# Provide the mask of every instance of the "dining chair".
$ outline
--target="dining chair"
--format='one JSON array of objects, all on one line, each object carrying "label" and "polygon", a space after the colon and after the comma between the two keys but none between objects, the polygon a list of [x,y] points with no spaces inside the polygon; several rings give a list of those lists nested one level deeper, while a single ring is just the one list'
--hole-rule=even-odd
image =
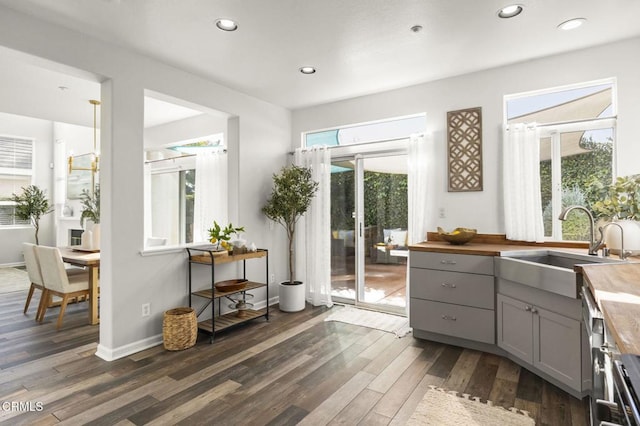
[{"label": "dining chair", "polygon": [[[57,322],[56,328],[60,330],[67,305],[72,298],[76,298],[83,297],[87,299],[89,295],[89,278],[88,273],[74,274],[68,275],[63,262],[61,254],[57,247],[35,246],[35,252],[40,265],[40,269],[44,285],[44,294],[45,300],[54,295],[62,298],[60,305],[60,311]],[[45,313],[48,306],[45,302],[39,318],[36,319],[41,322],[44,318]]]},{"label": "dining chair", "polygon": [[44,294],[44,286],[40,269],[39,263],[36,256],[35,249],[35,244],[25,242],[23,245],[23,254],[28,275],[30,282],[31,282],[23,313],[26,314],[35,290],[36,288],[42,292],[39,305],[36,314],[36,319],[39,317],[42,303],[43,304],[45,299]]}]

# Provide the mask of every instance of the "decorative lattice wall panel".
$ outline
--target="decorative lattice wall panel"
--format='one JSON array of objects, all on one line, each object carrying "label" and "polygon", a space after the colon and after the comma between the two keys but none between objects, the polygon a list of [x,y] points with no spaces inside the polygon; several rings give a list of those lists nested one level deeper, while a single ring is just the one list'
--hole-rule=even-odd
[{"label": "decorative lattice wall panel", "polygon": [[448,167],[448,192],[483,191],[482,168],[482,116],[481,107],[447,112]]}]

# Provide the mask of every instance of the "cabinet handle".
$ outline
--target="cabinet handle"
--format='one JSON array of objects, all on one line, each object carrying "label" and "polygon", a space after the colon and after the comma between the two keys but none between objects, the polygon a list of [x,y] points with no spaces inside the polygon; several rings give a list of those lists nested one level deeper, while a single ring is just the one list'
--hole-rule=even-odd
[{"label": "cabinet handle", "polygon": [[532,308],[531,311],[532,314],[537,314],[538,312],[539,311],[535,308]]},{"label": "cabinet handle", "polygon": [[441,282],[441,286],[444,287],[452,288],[456,288],[456,284],[442,283]]},{"label": "cabinet handle", "polygon": [[456,321],[456,317],[455,316],[443,315],[442,314],[442,319],[446,320],[455,321]]},{"label": "cabinet handle", "polygon": [[456,261],[450,260],[441,260],[440,262],[441,264],[450,265],[456,265],[457,263]]},{"label": "cabinet handle", "polygon": [[526,310],[524,311],[531,311],[532,309],[532,307],[527,305],[526,305],[524,309]]}]

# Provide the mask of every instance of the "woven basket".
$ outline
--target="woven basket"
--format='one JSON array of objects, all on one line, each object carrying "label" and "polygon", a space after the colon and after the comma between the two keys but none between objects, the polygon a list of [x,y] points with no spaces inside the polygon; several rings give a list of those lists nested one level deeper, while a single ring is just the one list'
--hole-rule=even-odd
[{"label": "woven basket", "polygon": [[178,307],[164,312],[163,323],[163,340],[165,349],[171,351],[177,351],[187,349],[195,345],[197,338],[197,319],[194,309],[189,307]]}]

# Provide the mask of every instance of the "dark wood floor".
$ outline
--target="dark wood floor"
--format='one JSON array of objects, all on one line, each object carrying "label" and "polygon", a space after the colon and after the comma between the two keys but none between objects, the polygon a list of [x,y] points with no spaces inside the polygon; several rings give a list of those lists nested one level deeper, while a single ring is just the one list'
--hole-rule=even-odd
[{"label": "dark wood floor", "polygon": [[9,424],[155,424],[286,425],[301,422],[313,425],[342,423],[352,425],[404,424],[431,385],[470,394],[506,407],[515,407],[529,411],[539,425],[586,425],[586,405],[509,361],[498,356],[408,337],[400,339],[389,333],[342,323],[322,321],[330,312],[325,308],[309,308],[297,314],[284,314],[274,309],[269,323],[261,319],[221,335],[211,346],[206,336],[200,336],[196,347],[180,352],[167,352],[161,346],[112,362],[105,362],[95,356],[98,327],[85,325],[87,308],[82,304],[71,306],[61,332],[55,332],[56,309],[50,310],[43,325],[34,324],[35,305],[26,317],[21,312],[26,293],[0,294],[0,401],[43,403],[42,411],[24,412],[0,410],[0,421]]}]

